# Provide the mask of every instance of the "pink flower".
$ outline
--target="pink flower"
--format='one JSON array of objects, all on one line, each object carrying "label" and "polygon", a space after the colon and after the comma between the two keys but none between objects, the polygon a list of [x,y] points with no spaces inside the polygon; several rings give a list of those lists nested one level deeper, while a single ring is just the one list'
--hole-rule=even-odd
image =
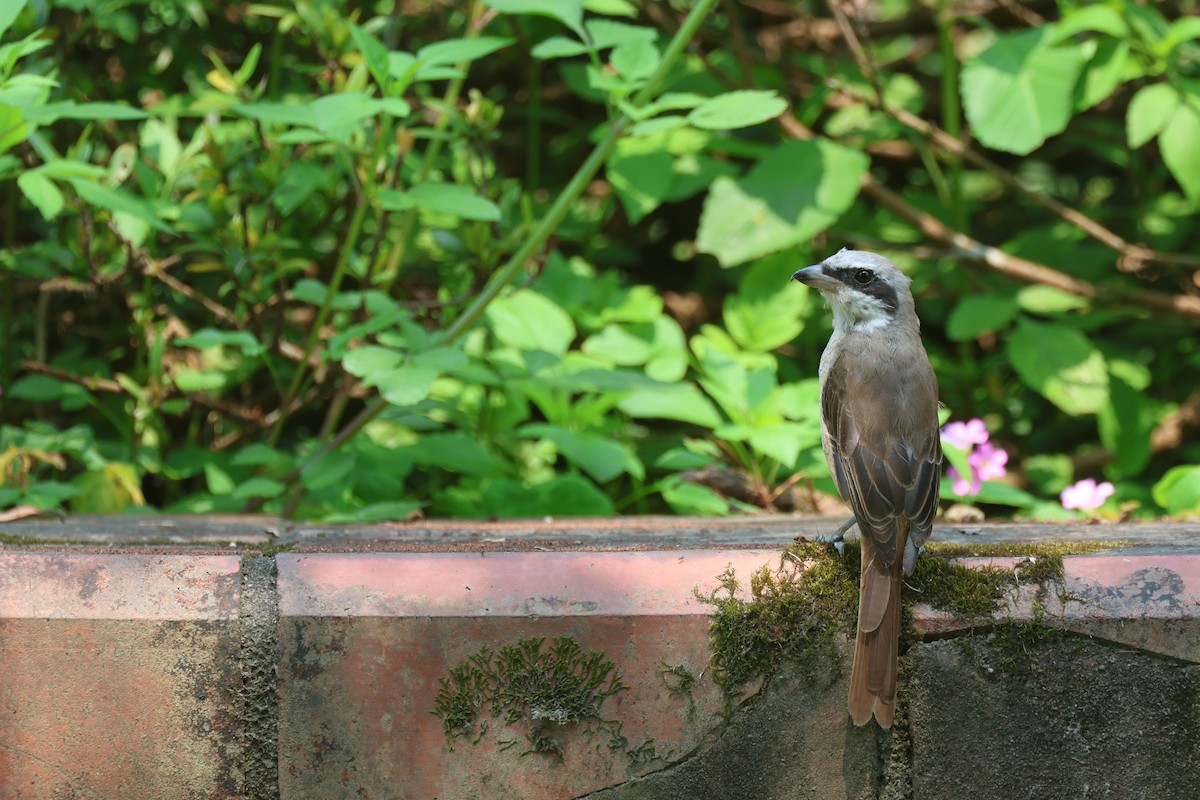
[{"label": "pink flower", "polygon": [[947,472],[947,477],[953,481],[952,490],[955,495],[962,496],[977,495],[981,488],[981,481],[974,475],[972,475],[972,480],[968,481],[960,475],[952,465]]},{"label": "pink flower", "polygon": [[1003,477],[1006,473],[1005,465],[1009,457],[1006,451],[988,442],[983,442],[978,444],[970,455],[968,460],[977,479],[981,481]]},{"label": "pink flower", "polygon": [[947,443],[961,450],[968,450],[974,445],[984,444],[988,441],[989,435],[985,425],[981,419],[975,418],[965,422],[953,421],[946,424],[942,430],[942,439]]},{"label": "pink flower", "polygon": [[1095,479],[1089,478],[1077,482],[1062,491],[1060,497],[1063,508],[1068,509],[1093,510],[1101,507],[1109,497],[1113,495],[1115,491],[1113,484],[1109,482],[1096,483]]}]

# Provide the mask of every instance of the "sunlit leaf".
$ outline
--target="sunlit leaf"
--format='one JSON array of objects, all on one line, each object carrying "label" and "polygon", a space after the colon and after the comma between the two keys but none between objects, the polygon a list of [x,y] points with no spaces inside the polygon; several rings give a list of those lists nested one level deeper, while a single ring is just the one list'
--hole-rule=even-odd
[{"label": "sunlit leaf", "polygon": [[1044,324],[1022,319],[1008,341],[1007,349],[1008,359],[1024,383],[1041,394],[1065,412],[1072,415],[1096,413],[1102,409],[1109,399],[1108,373],[1104,357],[1088,339],[1076,329],[1062,324]]}]

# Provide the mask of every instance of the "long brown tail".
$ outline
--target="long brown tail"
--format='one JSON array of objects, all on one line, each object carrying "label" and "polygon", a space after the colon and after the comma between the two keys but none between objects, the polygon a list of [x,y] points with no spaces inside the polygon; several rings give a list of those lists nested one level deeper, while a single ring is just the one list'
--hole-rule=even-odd
[{"label": "long brown tail", "polygon": [[897,556],[890,567],[877,560],[873,545],[867,536],[863,536],[859,617],[849,695],[849,712],[854,723],[860,726],[866,724],[873,714],[881,728],[890,728],[894,718],[898,676],[898,652],[901,621],[901,604],[900,599],[902,560],[905,536],[903,530],[898,537]]}]

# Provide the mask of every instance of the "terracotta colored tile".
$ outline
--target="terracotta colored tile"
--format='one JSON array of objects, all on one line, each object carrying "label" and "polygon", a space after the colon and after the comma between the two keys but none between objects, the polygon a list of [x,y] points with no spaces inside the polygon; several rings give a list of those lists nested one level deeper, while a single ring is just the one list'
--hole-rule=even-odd
[{"label": "terracotta colored tile", "polygon": [[[523,553],[478,555],[280,556],[280,778],[283,797],[492,798],[544,800],[582,795],[662,766],[663,760],[641,763],[628,751],[641,747],[673,760],[693,750],[717,727],[722,700],[708,676],[709,609],[691,596],[694,586],[714,587],[716,578],[731,562],[742,576],[777,557],[776,552],[734,551],[717,553]],[[629,689],[608,699],[602,708],[606,717],[620,720],[627,743],[614,753],[602,737],[588,739],[577,725],[562,730],[563,757],[527,753],[522,724],[510,728],[497,719],[478,745],[461,740],[451,753],[433,709],[439,678],[485,645],[496,649],[528,637],[570,635],[584,648],[600,651],[619,665]],[[665,665],[682,665],[699,678],[688,696],[674,696],[662,672]]]},{"label": "terracotta colored tile", "polygon": [[238,566],[237,558],[11,554],[0,557],[0,796],[8,800],[31,798],[227,798],[239,796],[236,715],[239,680],[237,616]]}]

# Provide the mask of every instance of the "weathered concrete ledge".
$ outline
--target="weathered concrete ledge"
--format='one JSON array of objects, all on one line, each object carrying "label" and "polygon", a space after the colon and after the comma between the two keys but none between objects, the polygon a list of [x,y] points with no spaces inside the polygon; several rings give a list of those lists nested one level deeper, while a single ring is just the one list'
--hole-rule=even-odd
[{"label": "weathered concrete ledge", "polygon": [[[806,518],[562,521],[346,527],[293,525],[265,518],[104,518],[0,525],[0,798],[343,798],[757,798],[1127,797],[1196,798],[1200,789],[1200,526],[1183,524],[1072,526],[985,525],[936,531],[934,540],[972,546],[1017,545],[1013,554],[964,561],[1023,570],[1022,543],[1108,541],[1113,549],[1066,557],[1050,582],[1018,583],[994,613],[966,618],[918,602],[913,612],[919,636],[905,654],[902,707],[893,732],[852,728],[844,715],[846,656],[776,674],[729,696],[711,680],[710,606],[700,601],[730,566],[745,581],[760,566],[778,567],[783,546],[830,529],[829,521]],[[453,696],[479,705],[450,749],[437,697],[471,681],[474,688]],[[493,688],[516,699],[508,721],[483,700]]]}]

